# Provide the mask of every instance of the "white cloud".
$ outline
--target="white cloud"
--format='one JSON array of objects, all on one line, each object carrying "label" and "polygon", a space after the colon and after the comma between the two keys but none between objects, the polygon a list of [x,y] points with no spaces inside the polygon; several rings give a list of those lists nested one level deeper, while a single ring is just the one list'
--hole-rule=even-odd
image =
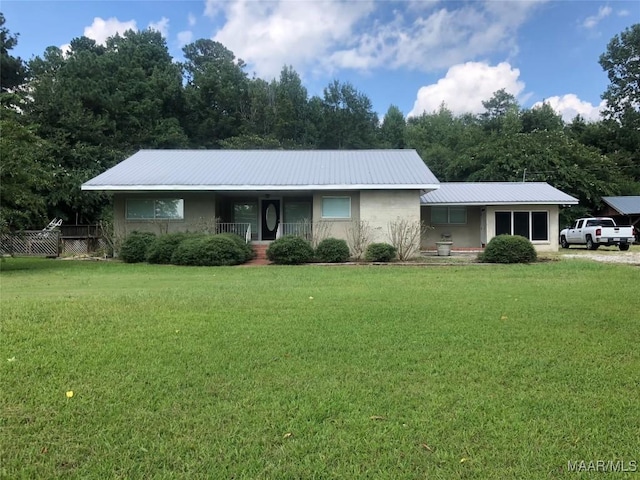
[{"label": "white cloud", "polygon": [[168,37],[169,22],[169,18],[163,17],[157,22],[150,22],[148,26],[150,29],[154,30],[159,31],[164,38]]},{"label": "white cloud", "polygon": [[92,24],[84,28],[84,36],[92,39],[96,41],[96,43],[104,45],[106,41],[106,39],[117,34],[122,34],[128,30],[137,30],[136,20],[130,20],[123,23],[114,17],[105,20],[99,17],[95,17]]},{"label": "white cloud", "polygon": [[188,16],[188,23],[190,27],[192,27],[196,25],[196,16],[191,13],[189,13]]},{"label": "white cloud", "polygon": [[591,29],[595,27],[602,20],[608,16],[612,13],[612,8],[609,6],[603,6],[599,8],[599,9],[597,14],[592,16],[587,17],[583,22],[582,25],[584,28]]},{"label": "white cloud", "polygon": [[186,31],[182,31],[177,34],[177,38],[179,46],[182,47],[192,42],[193,38],[193,32],[188,30]]},{"label": "white cloud", "polygon": [[[555,96],[545,99],[544,102],[550,105],[562,118],[566,122],[570,122],[579,114],[588,121],[596,121],[600,119],[600,112],[604,110],[606,104],[604,100],[596,107],[589,102],[581,100],[574,94],[566,94],[562,96]],[[532,108],[536,108],[542,106],[542,102],[536,102]]]},{"label": "white cloud", "polygon": [[490,99],[497,90],[503,89],[517,98],[524,90],[525,86],[523,82],[519,80],[520,71],[509,64],[504,62],[494,66],[479,62],[468,62],[451,67],[444,78],[439,79],[437,83],[419,88],[413,109],[407,116],[418,116],[425,112],[430,113],[439,109],[442,103],[455,114],[471,113],[476,114],[483,112],[484,108],[481,102]]},{"label": "white cloud", "polygon": [[65,57],[70,54],[71,50],[71,46],[68,42],[67,44],[64,44],[59,47],[62,53]]},{"label": "white cloud", "polygon": [[[517,31],[542,1],[448,3],[415,1],[409,2],[344,1],[325,0],[303,1],[277,0],[269,2],[255,2],[247,0],[206,0],[205,15],[212,18],[222,15],[225,22],[212,39],[221,42],[249,64],[259,76],[275,76],[285,64],[292,64],[296,70],[312,69],[326,74],[340,68],[366,71],[379,68],[392,69],[405,68],[424,71],[434,71],[472,60],[483,59],[497,51],[512,55],[517,53]],[[372,20],[374,11],[381,21]]]},{"label": "white cloud", "polygon": [[223,8],[227,20],[225,25],[217,32],[213,39],[222,43],[239,57],[248,62],[259,76],[268,77],[277,76],[283,66],[289,63],[298,69],[308,67],[315,68],[325,63],[331,51],[342,44],[351,42],[354,29],[357,23],[368,15],[376,5],[372,0],[348,2],[320,1],[306,2],[299,1],[253,2],[242,0],[235,0],[220,4],[215,2],[207,2],[207,8]]},{"label": "white cloud", "polygon": [[625,17],[630,15],[630,11],[625,9],[624,9],[617,11],[617,15],[621,17]]}]

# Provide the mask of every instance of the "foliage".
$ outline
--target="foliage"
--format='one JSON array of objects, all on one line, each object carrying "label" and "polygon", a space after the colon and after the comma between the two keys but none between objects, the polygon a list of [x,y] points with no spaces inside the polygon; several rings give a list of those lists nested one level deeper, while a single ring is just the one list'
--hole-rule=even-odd
[{"label": "foliage", "polygon": [[406,142],[405,138],[406,122],[403,114],[397,106],[391,105],[384,117],[380,130],[381,147],[384,148],[400,149],[405,148]]},{"label": "foliage", "polygon": [[23,85],[26,74],[26,69],[24,63],[20,57],[14,57],[8,53],[15,48],[18,42],[18,35],[12,35],[8,29],[4,26],[5,22],[5,16],[0,12],[0,93],[4,93],[13,91]]},{"label": "foliage", "polygon": [[233,233],[222,233],[217,235],[218,237],[227,238],[234,242],[242,251],[244,255],[244,260],[241,262],[243,263],[250,260],[254,258],[255,254],[253,249],[250,244],[245,241],[245,239],[238,235]]},{"label": "foliage", "polygon": [[126,263],[134,263],[145,262],[147,258],[147,253],[156,236],[155,233],[134,231],[125,238],[118,253],[119,257]]},{"label": "foliage", "polygon": [[537,254],[535,249],[531,242],[526,238],[518,235],[499,235],[492,238],[487,245],[483,253],[479,255],[479,260],[488,263],[528,263],[535,262],[537,258]]},{"label": "foliage", "polygon": [[313,249],[309,242],[299,237],[291,235],[286,235],[276,240],[270,244],[266,251],[267,258],[271,261],[277,264],[296,265],[310,262],[313,258],[314,254]]},{"label": "foliage", "polygon": [[371,262],[388,262],[395,258],[396,254],[396,248],[388,243],[373,243],[368,245],[365,254],[365,260]]},{"label": "foliage", "polygon": [[224,266],[237,265],[247,261],[247,252],[233,239],[226,235],[198,235],[186,238],[178,245],[173,254],[170,262],[177,265],[194,266]]},{"label": "foliage", "polygon": [[331,238],[326,238],[319,243],[315,251],[315,256],[318,261],[328,263],[341,263],[345,262],[349,259],[350,251],[346,241],[341,239]]},{"label": "foliage", "polygon": [[420,248],[421,236],[426,231],[426,227],[421,221],[413,221],[406,218],[399,217],[388,223],[388,233],[390,241],[396,250],[396,253],[399,260],[404,261],[413,258]]},{"label": "foliage", "polygon": [[372,231],[371,227],[367,221],[360,220],[358,221],[353,221],[346,231],[347,241],[351,254],[355,260],[360,260],[365,252],[367,246],[371,243]]},{"label": "foliage", "polygon": [[177,233],[171,233],[157,236],[148,247],[146,258],[146,261],[153,264],[170,264],[174,253],[180,243],[186,238],[188,234],[179,232]]}]

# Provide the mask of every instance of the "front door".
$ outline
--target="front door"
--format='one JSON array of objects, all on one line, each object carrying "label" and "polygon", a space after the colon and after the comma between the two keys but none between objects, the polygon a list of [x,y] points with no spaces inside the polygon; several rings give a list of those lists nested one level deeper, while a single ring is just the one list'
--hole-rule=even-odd
[{"label": "front door", "polygon": [[276,236],[277,228],[280,222],[280,199],[263,199],[261,205],[261,240],[275,240]]}]

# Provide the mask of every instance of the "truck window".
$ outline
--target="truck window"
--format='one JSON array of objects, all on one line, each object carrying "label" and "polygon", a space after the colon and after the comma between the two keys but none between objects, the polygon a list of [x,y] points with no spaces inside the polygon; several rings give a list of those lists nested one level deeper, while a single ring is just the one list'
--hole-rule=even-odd
[{"label": "truck window", "polygon": [[581,228],[584,221],[585,220],[579,220],[578,222],[577,220],[576,228]]},{"label": "truck window", "polygon": [[597,220],[588,220],[586,224],[586,227],[599,226],[600,226],[600,222]]},{"label": "truck window", "polygon": [[598,224],[598,226],[607,227],[615,227],[615,223],[610,219],[599,219]]}]

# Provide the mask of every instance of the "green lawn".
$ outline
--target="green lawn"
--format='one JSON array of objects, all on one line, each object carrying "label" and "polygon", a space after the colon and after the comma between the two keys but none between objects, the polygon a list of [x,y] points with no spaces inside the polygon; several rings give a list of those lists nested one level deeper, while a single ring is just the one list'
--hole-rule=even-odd
[{"label": "green lawn", "polygon": [[[521,479],[587,478],[567,470],[567,461],[640,461],[640,267],[574,260],[555,261],[525,266],[478,265],[437,267],[341,266],[189,268],[78,261],[9,259],[1,264],[0,369],[0,478],[224,478]],[[636,475],[617,473],[614,478]]]}]

